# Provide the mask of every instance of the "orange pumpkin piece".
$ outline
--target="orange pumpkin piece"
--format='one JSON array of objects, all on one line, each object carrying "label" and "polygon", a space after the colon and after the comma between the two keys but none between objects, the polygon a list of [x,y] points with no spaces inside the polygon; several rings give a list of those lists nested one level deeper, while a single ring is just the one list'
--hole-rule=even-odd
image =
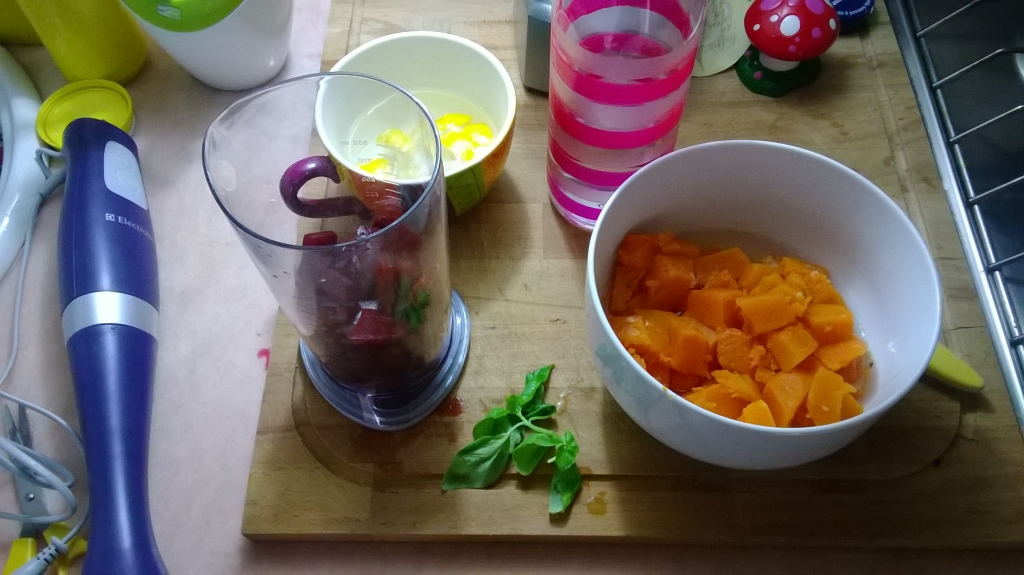
[{"label": "orange pumpkin piece", "polygon": [[672,369],[670,376],[670,384],[668,387],[674,392],[681,395],[701,385],[705,380],[698,376],[690,374],[684,374]]},{"label": "orange pumpkin piece", "polygon": [[797,318],[803,315],[810,302],[806,295],[791,284],[786,281],[765,293],[770,294],[779,294],[784,298]]},{"label": "orange pumpkin piece", "polygon": [[725,370],[716,370],[710,374],[715,380],[729,390],[730,394],[734,397],[750,402],[761,400],[761,394],[759,389],[752,379],[748,376],[739,374]]},{"label": "orange pumpkin piece", "polygon": [[648,369],[645,360],[632,349],[627,349],[628,352],[633,359],[645,370]]},{"label": "orange pumpkin piece", "polygon": [[657,241],[659,244],[661,253],[668,256],[680,256],[688,258],[692,260],[698,257],[700,253],[700,249],[698,245],[694,243],[676,238],[671,232],[663,232],[656,235]]},{"label": "orange pumpkin piece", "polygon": [[845,302],[840,294],[834,287],[827,274],[813,269],[804,278],[809,294],[815,303],[845,305]]},{"label": "orange pumpkin piece", "polygon": [[[652,347],[651,336],[647,321],[641,316],[637,315],[629,316],[609,316],[609,322],[613,330],[625,348],[634,350],[640,355],[644,354]],[[656,339],[660,334],[655,334]]]},{"label": "orange pumpkin piece", "polygon": [[717,288],[732,289],[734,290],[738,288],[737,280],[726,270],[717,270],[712,272],[704,279],[702,288]]},{"label": "orange pumpkin piece", "polygon": [[699,257],[694,261],[694,267],[695,273],[698,279],[698,284],[702,283],[700,279],[705,278],[715,271],[720,270],[728,271],[733,277],[737,279],[741,277],[745,269],[751,262],[745,253],[737,247],[733,247],[707,255]]},{"label": "orange pumpkin piece", "polygon": [[756,363],[751,356],[754,346],[752,338],[738,329],[728,328],[717,333],[717,356],[719,364],[723,369],[739,373],[747,373]]},{"label": "orange pumpkin piece", "polygon": [[861,390],[861,386],[865,383],[863,379],[864,371],[864,366],[866,359],[866,354],[853,360],[844,367],[836,371],[844,380]]},{"label": "orange pumpkin piece", "polygon": [[709,337],[715,338],[714,332],[707,333],[708,329],[690,318],[659,310],[638,310],[637,314],[646,319],[649,333],[653,325],[659,334],[665,334],[668,339],[658,340],[665,346],[657,348],[662,354],[670,358],[670,366],[681,373],[700,376],[705,378],[709,376],[707,367],[712,353],[709,349]]},{"label": "orange pumpkin piece", "polygon": [[759,366],[755,368],[753,377],[754,381],[760,385],[763,393],[764,386],[776,375],[776,372],[766,368]]},{"label": "orange pumpkin piece", "polygon": [[767,382],[762,392],[762,398],[768,406],[778,427],[789,427],[797,410],[804,402],[810,389],[811,377],[807,374],[796,372],[781,372]]},{"label": "orange pumpkin piece", "polygon": [[687,400],[702,408],[725,417],[736,419],[741,415],[748,402],[732,396],[728,389],[719,383],[715,383],[696,388],[682,396]]},{"label": "orange pumpkin piece", "polygon": [[827,369],[821,368],[813,377],[807,397],[807,411],[816,425],[824,425],[839,422],[842,414],[841,409],[843,396],[855,393],[856,389],[844,381],[841,376]]},{"label": "orange pumpkin piece", "polygon": [[857,338],[852,338],[841,342],[820,346],[814,351],[814,355],[821,360],[825,367],[832,371],[838,371],[845,367],[853,361],[864,354],[867,350],[866,344]]},{"label": "orange pumpkin piece", "polygon": [[661,249],[657,236],[645,234],[627,234],[620,244],[617,255],[619,264],[627,267],[646,270],[652,265],[655,256],[659,254]]},{"label": "orange pumpkin piece", "polygon": [[836,304],[824,304],[814,303],[809,305],[803,316],[803,322],[815,340],[822,344],[838,343],[853,337],[854,317],[851,311],[844,306]]},{"label": "orange pumpkin piece", "polygon": [[738,418],[738,421],[762,426],[775,427],[775,423],[771,412],[766,403],[762,400],[757,400],[746,406]]},{"label": "orange pumpkin piece", "polygon": [[739,297],[735,301],[744,322],[744,331],[755,336],[787,326],[796,320],[796,315],[790,307],[784,297],[777,293]]},{"label": "orange pumpkin piece", "polygon": [[779,261],[779,265],[782,275],[786,276],[794,273],[799,275],[806,276],[811,270],[804,262],[788,256],[783,256]]},{"label": "orange pumpkin piece", "polygon": [[687,314],[704,324],[712,328],[740,327],[742,320],[737,312],[736,299],[744,295],[743,291],[734,289],[705,288],[697,290],[690,291],[686,303]]},{"label": "orange pumpkin piece", "polygon": [[748,291],[748,295],[754,296],[757,295],[762,295],[785,283],[785,281],[780,274],[774,272],[767,275],[763,276],[756,286]]},{"label": "orange pumpkin piece", "polygon": [[767,338],[766,347],[772,354],[782,371],[790,371],[812,354],[819,345],[809,332],[800,324],[795,324],[772,333]]},{"label": "orange pumpkin piece", "polygon": [[797,365],[794,370],[803,372],[813,376],[819,368],[825,367],[824,363],[816,357],[813,354],[809,356]]},{"label": "orange pumpkin piece", "polygon": [[619,315],[629,313],[633,311],[628,305],[638,287],[639,287],[646,270],[641,268],[628,268],[621,265],[617,265],[614,274],[613,283],[609,305],[610,313]]},{"label": "orange pumpkin piece", "polygon": [[746,291],[750,291],[756,287],[764,277],[776,272],[776,267],[762,263],[751,263],[744,271],[740,278],[738,278],[738,287]]},{"label": "orange pumpkin piece", "polygon": [[863,413],[863,407],[854,396],[853,394],[843,394],[840,410],[841,420],[849,419]]},{"label": "orange pumpkin piece", "polygon": [[789,273],[784,276],[785,283],[793,287],[796,291],[801,292],[806,295],[808,292],[805,277],[805,275],[796,273]]},{"label": "orange pumpkin piece", "polygon": [[816,425],[807,411],[806,402],[804,402],[796,411],[790,424],[791,427],[812,427]]},{"label": "orange pumpkin piece", "polygon": [[647,372],[666,388],[670,387],[671,383],[671,375],[670,358],[655,351],[651,350],[642,356],[646,365]]},{"label": "orange pumpkin piece", "polygon": [[646,293],[645,306],[652,309],[682,312],[685,308],[688,294],[694,283],[693,261],[685,257],[656,255],[643,281],[644,289]]}]

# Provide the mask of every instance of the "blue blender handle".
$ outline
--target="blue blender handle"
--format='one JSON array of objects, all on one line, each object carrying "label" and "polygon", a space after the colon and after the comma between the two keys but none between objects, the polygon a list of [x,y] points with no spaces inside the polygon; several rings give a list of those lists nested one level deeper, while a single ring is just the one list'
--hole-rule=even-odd
[{"label": "blue blender handle", "polygon": [[70,123],[64,134],[63,154],[68,165],[58,237],[58,264],[63,330],[76,393],[88,475],[91,512],[89,547],[82,569],[82,575],[159,575],[167,573],[153,536],[148,503],[147,466],[153,376],[157,349],[158,285],[156,251],[148,205],[139,167],[137,147],[129,135],[105,121],[80,118]]}]

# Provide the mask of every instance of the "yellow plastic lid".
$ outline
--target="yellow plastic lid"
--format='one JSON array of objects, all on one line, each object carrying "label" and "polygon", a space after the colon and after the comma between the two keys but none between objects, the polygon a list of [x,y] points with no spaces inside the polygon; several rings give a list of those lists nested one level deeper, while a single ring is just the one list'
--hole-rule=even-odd
[{"label": "yellow plastic lid", "polygon": [[127,132],[131,131],[134,122],[132,101],[126,90],[117,83],[101,79],[94,79],[75,82],[62,87],[44,101],[40,108],[36,123],[37,134],[44,142],[58,150],[62,147],[64,130],[74,120],[87,117],[106,121]]}]

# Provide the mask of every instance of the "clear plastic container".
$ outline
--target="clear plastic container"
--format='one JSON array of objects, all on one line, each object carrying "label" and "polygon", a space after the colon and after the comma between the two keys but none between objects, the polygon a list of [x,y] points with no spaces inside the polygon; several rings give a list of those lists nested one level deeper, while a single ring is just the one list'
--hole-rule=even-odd
[{"label": "clear plastic container", "polygon": [[570,223],[584,229],[592,229],[603,206],[621,183],[638,169],[674,148],[703,26],[706,0],[554,0],[552,7],[551,44],[548,184],[553,205]]},{"label": "clear plastic container", "polygon": [[468,320],[463,302],[451,288],[449,277],[447,211],[438,133],[425,108],[402,88],[368,76],[332,72],[289,80],[254,93],[233,104],[212,123],[204,141],[203,160],[211,190],[282,309],[301,335],[304,364],[318,390],[343,414],[364,425],[377,429],[400,429],[418,422],[443,400],[461,371],[468,347]]}]

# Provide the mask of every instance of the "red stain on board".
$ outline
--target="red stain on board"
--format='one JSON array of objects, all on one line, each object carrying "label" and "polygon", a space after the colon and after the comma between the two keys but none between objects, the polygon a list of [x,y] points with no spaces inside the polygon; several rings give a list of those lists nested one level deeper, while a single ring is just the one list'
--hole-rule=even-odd
[{"label": "red stain on board", "polygon": [[262,348],[257,352],[257,357],[263,359],[265,364],[265,370],[269,369],[270,357],[270,348]]},{"label": "red stain on board", "polygon": [[464,413],[465,404],[458,396],[451,396],[436,409],[434,413],[439,416],[446,417],[456,417]]}]

